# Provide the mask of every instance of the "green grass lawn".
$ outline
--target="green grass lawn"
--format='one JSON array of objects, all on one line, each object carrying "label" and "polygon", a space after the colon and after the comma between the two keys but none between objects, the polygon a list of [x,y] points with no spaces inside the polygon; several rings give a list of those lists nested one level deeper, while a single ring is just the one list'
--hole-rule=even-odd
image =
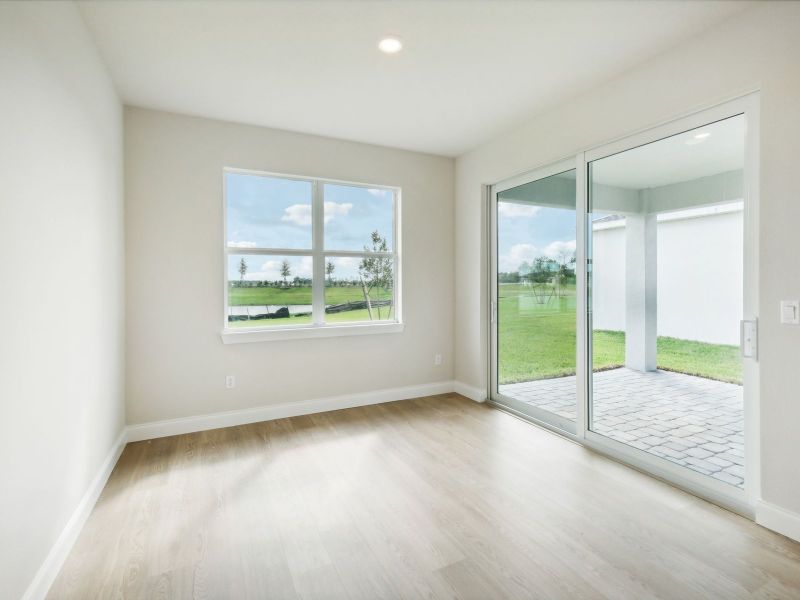
[{"label": "green grass lawn", "polygon": [[[229,306],[275,306],[310,305],[312,301],[311,286],[299,287],[281,288],[261,287],[243,288],[233,287],[229,288]],[[285,325],[299,325],[312,323],[311,314],[278,319],[269,319],[230,321],[227,325],[232,328],[252,328]],[[361,287],[325,287],[325,304],[341,304],[349,302],[360,302],[365,299]],[[326,313],[325,318],[326,323],[334,323],[364,321],[370,320],[366,308],[335,313]],[[392,291],[382,288],[376,288],[371,291],[370,300],[392,300]],[[373,318],[386,320],[392,316],[388,314],[388,307],[373,307]]]},{"label": "green grass lawn", "polygon": [[[570,375],[575,374],[576,331],[574,286],[566,287],[561,297],[555,297],[545,303],[538,303],[528,287],[513,284],[500,286],[498,309],[499,333],[498,342],[500,384]],[[657,343],[657,368],[741,384],[741,363],[737,346],[712,344],[659,336]],[[620,331],[593,331],[593,367],[595,371],[623,366],[625,334]]]},{"label": "green grass lawn", "polygon": [[[228,295],[229,304],[233,306],[258,305],[282,305],[311,304],[311,298],[312,294],[310,286],[281,288],[269,287],[230,287]],[[325,304],[337,304],[355,301],[364,301],[363,290],[359,287],[325,287]],[[379,288],[371,291],[370,296],[371,300],[392,299],[392,291]]]}]

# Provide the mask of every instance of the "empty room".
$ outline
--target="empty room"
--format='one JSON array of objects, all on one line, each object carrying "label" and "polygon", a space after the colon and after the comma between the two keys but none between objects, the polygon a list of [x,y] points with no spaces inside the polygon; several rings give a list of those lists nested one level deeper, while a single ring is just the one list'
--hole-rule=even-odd
[{"label": "empty room", "polygon": [[0,5],[0,600],[113,599],[788,599],[800,596],[800,235],[800,50],[800,2],[711,0],[5,0]]}]

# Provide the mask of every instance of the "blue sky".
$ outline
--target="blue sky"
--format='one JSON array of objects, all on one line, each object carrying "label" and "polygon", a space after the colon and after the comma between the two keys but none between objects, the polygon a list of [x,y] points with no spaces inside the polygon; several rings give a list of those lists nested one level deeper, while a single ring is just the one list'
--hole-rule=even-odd
[{"label": "blue sky", "polygon": [[[284,257],[290,262],[293,276],[310,277],[312,272],[311,257],[297,257],[246,255],[248,247],[311,249],[311,184],[307,182],[226,172],[228,245],[242,249],[242,254],[228,255],[229,272],[232,279],[238,279],[238,262],[244,256],[248,266],[247,279],[280,280],[279,268]],[[515,271],[523,261],[532,262],[538,255],[558,258],[561,253],[575,250],[575,212],[571,210],[500,202],[498,206],[499,271]],[[370,241],[370,233],[376,228],[392,246],[393,197],[390,191],[340,185],[326,184],[324,188],[325,216],[325,247],[327,251],[346,250],[362,250]],[[336,267],[334,277],[351,278],[357,275],[358,258],[331,258]]]},{"label": "blue sky", "polygon": [[500,201],[498,205],[498,272],[510,272],[518,270],[521,263],[525,261],[531,263],[536,257],[543,256],[559,259],[561,254],[574,252],[576,235],[575,231],[576,215],[574,210],[508,203]]},{"label": "blue sky", "polygon": [[[312,186],[307,182],[235,173],[226,173],[227,210],[227,238],[229,247],[242,248],[242,255],[228,255],[229,271],[231,279],[238,279],[238,263],[248,247],[299,249],[311,249],[312,235],[311,220]],[[386,238],[391,250],[393,242],[393,194],[387,190],[329,184],[324,185],[325,225],[325,251],[348,250],[363,250],[365,245],[371,245],[370,234],[376,229]],[[293,276],[311,277],[311,257],[244,256],[249,268],[245,279],[279,279],[278,267],[284,258],[290,261]],[[334,259],[338,275],[355,274],[356,259]]]}]

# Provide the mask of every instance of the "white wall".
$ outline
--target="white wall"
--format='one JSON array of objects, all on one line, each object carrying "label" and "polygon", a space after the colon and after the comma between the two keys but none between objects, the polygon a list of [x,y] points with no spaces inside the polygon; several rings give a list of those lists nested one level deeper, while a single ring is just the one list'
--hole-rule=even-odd
[{"label": "white wall", "polygon": [[0,279],[3,288],[0,297],[0,598],[21,598],[124,428],[124,285],[122,174],[122,113],[117,95],[72,3],[1,2],[0,9]]},{"label": "white wall", "polygon": [[658,279],[658,335],[713,343],[739,345],[739,324],[743,316],[743,213],[739,211],[686,219],[659,221],[657,237],[658,257],[657,275]]},{"label": "white wall", "polygon": [[[419,384],[452,380],[453,300],[453,160],[440,157],[275,130],[133,108],[126,109],[125,130],[127,272],[127,392],[129,424]],[[224,345],[219,337],[223,312],[222,197],[222,170],[224,166],[402,186],[403,315],[406,326],[403,333]],[[237,388],[225,390],[225,374],[236,374]],[[443,353],[444,365],[436,367],[433,363],[435,353]]]},{"label": "white wall", "polygon": [[800,69],[800,3],[764,1],[616,79],[527,122],[456,160],[456,324],[456,379],[473,386],[484,386],[487,360],[486,317],[486,262],[481,184],[492,183],[662,121],[757,88],[761,90],[760,173],[760,381],[762,444],[762,494],[765,500],[791,511],[800,512],[800,462],[796,457],[800,441],[800,370],[795,366],[800,349],[800,327],[781,326],[778,321],[779,299],[800,298],[800,270],[797,266],[797,224],[800,220],[800,180],[797,176],[796,151],[800,138]]},{"label": "white wall", "polygon": [[[739,322],[742,317],[743,255],[743,213],[739,211],[689,218],[659,220],[657,227],[657,335],[712,343],[739,345]],[[593,233],[593,324],[595,329],[625,331],[625,225],[595,229]]]},{"label": "white wall", "polygon": [[592,231],[593,252],[592,269],[592,325],[595,330],[604,330],[621,331],[625,329],[626,316],[625,311],[625,272],[626,240],[624,227],[613,227]]}]

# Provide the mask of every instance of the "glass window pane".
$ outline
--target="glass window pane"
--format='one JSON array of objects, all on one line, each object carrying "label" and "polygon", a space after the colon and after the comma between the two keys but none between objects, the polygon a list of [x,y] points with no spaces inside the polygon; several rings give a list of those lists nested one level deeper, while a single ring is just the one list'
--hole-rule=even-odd
[{"label": "glass window pane", "polygon": [[498,391],[514,408],[573,432],[576,415],[576,284],[575,263],[576,241],[576,182],[575,169],[534,181],[499,193],[497,207],[498,278],[497,282],[497,357]]},{"label": "glass window pane", "polygon": [[225,173],[227,208],[227,245],[233,248],[267,248],[312,249],[312,186],[311,182],[237,173]]},{"label": "glass window pane", "polygon": [[590,282],[591,383],[590,428],[597,433],[731,485],[743,487],[744,473],[742,365],[738,345],[743,306],[743,177],[745,146],[745,117],[740,115],[596,160],[590,164]]},{"label": "glass window pane", "polygon": [[373,237],[376,232],[381,239],[386,241],[386,250],[392,251],[394,246],[393,236],[394,232],[394,193],[390,190],[332,184],[324,184],[325,228],[324,242],[326,250],[374,250]]},{"label": "glass window pane", "polygon": [[330,257],[326,258],[325,303],[326,307],[325,323],[333,323],[363,321],[383,321],[396,319],[393,304],[394,272],[394,259],[390,257]]},{"label": "glass window pane", "polygon": [[312,284],[313,260],[311,256],[284,256],[232,254],[227,256],[228,302],[227,312],[228,318],[227,326],[232,328],[263,327],[306,324],[312,323]]}]

